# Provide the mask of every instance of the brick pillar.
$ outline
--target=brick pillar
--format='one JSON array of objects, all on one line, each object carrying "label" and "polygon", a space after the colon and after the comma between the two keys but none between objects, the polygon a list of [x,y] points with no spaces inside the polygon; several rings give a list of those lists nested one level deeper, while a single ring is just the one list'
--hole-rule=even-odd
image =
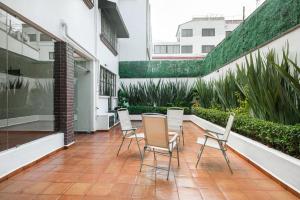
[{"label": "brick pillar", "polygon": [[54,73],[54,109],[55,121],[54,125],[55,127],[55,131],[64,133],[64,144],[67,145],[74,142],[74,120],[73,122],[74,114],[74,107],[73,109],[74,101],[74,63],[73,48],[65,42],[59,41],[55,43],[54,50],[55,50]]}]

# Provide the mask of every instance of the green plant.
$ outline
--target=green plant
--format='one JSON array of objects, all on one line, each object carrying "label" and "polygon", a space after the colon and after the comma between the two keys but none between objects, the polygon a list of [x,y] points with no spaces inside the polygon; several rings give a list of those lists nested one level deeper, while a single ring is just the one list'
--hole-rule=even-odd
[{"label": "green plant", "polygon": [[[128,109],[129,113],[133,115],[135,114],[150,113],[156,113],[167,114],[167,111],[168,107],[160,107],[144,106],[129,106]],[[183,107],[185,116],[186,115],[190,115],[191,113],[191,108],[187,107]]]},{"label": "green plant", "polygon": [[131,84],[127,86],[121,83],[119,94],[119,100],[120,98],[119,105],[121,106],[127,104],[126,101],[130,105],[137,105],[160,106],[190,106],[193,97],[192,94],[192,86],[189,85],[187,81],[185,82],[180,81],[172,82],[164,82],[160,80],[156,83],[152,80],[142,83],[140,82],[136,84]]},{"label": "green plant", "polygon": [[[295,90],[288,79],[282,77],[282,74],[290,75],[293,65],[287,60],[287,56],[285,52],[283,52],[284,57],[283,61],[278,65],[279,61],[273,49],[267,53],[265,58],[261,56],[260,51],[254,59],[252,55],[248,58],[246,56],[246,64],[238,67],[237,78],[237,83],[241,92],[246,96],[252,114],[257,118],[285,124],[292,124],[299,123],[300,119],[300,109],[299,105],[300,99]],[[299,76],[295,71],[295,77]]]},{"label": "green plant", "polygon": [[[300,158],[300,125],[285,125],[262,120],[256,118],[241,114],[236,114],[234,123],[232,129],[234,131],[245,136],[253,139],[264,144],[288,154],[297,158]],[[229,114],[228,112],[221,111],[214,109],[206,109],[198,107],[193,107],[192,113],[202,118],[224,127],[226,126],[227,121]]]}]

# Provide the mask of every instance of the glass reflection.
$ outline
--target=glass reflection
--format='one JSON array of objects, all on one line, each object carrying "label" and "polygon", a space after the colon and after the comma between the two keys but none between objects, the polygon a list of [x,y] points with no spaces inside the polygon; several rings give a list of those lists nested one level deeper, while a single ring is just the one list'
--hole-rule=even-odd
[{"label": "glass reflection", "polygon": [[1,42],[0,51],[1,60],[0,69],[0,136],[0,150],[15,147],[50,134],[54,132],[53,97],[53,57],[54,41],[48,36],[38,31],[34,28],[1,10],[0,31]]}]

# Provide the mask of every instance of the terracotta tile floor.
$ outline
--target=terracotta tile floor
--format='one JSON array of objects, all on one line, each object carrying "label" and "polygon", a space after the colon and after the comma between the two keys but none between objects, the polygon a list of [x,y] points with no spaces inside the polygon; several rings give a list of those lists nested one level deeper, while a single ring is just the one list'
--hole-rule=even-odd
[{"label": "terracotta tile floor", "polygon": [[[0,200],[14,200],[41,199],[69,199],[73,200],[82,199],[110,200],[119,199],[130,199],[187,200],[199,199],[210,200],[228,199],[235,200],[278,200],[298,199],[297,198],[252,166],[232,152],[228,152],[234,174],[231,175],[220,152],[212,149],[205,149],[199,168],[195,169],[196,156],[199,146],[195,144],[196,138],[202,134],[201,129],[191,123],[184,123],[186,144],[180,153],[180,167],[177,167],[176,161],[173,160],[170,180],[166,181],[166,171],[156,170],[145,166],[140,174],[139,170],[140,162],[137,147],[135,143],[127,151],[127,145],[124,145],[120,155],[116,157],[117,148],[121,140],[119,127],[115,128],[109,132],[101,132],[91,135],[78,135],[76,144],[70,149],[61,151],[49,158],[5,181],[0,184]],[[158,156],[158,165],[167,166],[167,157]],[[153,163],[153,155],[149,152],[146,156],[146,163]]]}]

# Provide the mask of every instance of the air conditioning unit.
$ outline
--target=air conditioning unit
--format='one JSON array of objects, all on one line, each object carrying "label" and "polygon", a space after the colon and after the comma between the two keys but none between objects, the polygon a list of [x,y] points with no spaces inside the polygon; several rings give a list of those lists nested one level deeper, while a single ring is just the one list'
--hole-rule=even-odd
[{"label": "air conditioning unit", "polygon": [[97,130],[103,130],[107,131],[111,129],[111,128],[117,124],[118,124],[118,121],[116,116],[115,113],[105,113],[97,115],[96,124]]}]

